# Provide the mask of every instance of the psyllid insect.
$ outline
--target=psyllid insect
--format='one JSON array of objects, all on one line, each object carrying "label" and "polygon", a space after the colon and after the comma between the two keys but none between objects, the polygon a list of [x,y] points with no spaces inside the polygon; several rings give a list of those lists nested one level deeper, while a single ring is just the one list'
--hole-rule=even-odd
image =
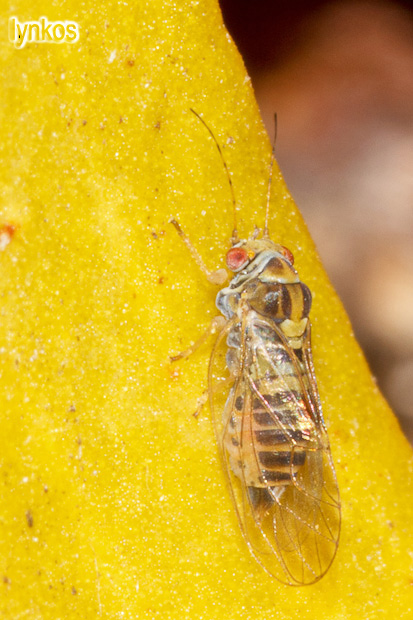
[{"label": "psyllid insect", "polygon": [[[210,358],[208,390],[218,445],[242,532],[251,552],[266,571],[283,583],[290,585],[303,585],[315,583],[328,571],[337,551],[340,529],[340,503],[338,487],[318,392],[311,351],[309,315],[312,297],[309,288],[301,281],[293,265],[294,259],[290,250],[272,241],[268,230],[269,206],[275,145],[275,139],[270,164],[264,231],[255,230],[248,240],[239,239],[236,224],[236,202],[230,174],[218,142],[204,120],[194,112],[208,130],[217,147],[224,165],[231,189],[234,217],[232,244],[226,255],[226,265],[233,274],[229,283],[217,293],[216,304],[221,316],[215,318],[206,334],[190,348],[171,360],[189,356],[214,330],[219,332]],[[170,219],[201,269],[212,283],[223,285],[228,276],[225,270],[209,273],[198,253],[175,219]]]}]

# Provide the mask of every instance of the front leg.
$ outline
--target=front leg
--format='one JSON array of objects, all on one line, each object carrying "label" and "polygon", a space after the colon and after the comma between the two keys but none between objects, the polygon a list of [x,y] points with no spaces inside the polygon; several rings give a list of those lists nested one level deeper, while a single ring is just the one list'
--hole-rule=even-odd
[{"label": "front leg", "polygon": [[228,274],[225,269],[221,269],[214,271],[210,271],[206,266],[201,256],[193,245],[191,241],[183,231],[181,227],[177,221],[173,217],[168,221],[174,226],[182,240],[188,248],[193,258],[201,270],[207,278],[210,283],[217,285],[223,285],[228,278]]}]

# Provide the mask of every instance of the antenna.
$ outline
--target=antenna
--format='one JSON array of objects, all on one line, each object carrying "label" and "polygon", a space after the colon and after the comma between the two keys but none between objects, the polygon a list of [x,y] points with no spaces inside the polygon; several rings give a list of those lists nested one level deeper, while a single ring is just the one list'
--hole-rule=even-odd
[{"label": "antenna", "polygon": [[208,131],[213,139],[217,148],[224,166],[227,176],[230,188],[232,198],[233,210],[233,220],[234,224],[232,234],[232,243],[234,244],[238,242],[237,222],[236,213],[236,200],[233,186],[230,173],[225,160],[220,146],[211,129],[200,115],[194,110],[190,108],[191,112],[201,121]]},{"label": "antenna", "polygon": [[274,137],[273,141],[271,157],[269,167],[269,176],[267,192],[266,210],[265,219],[265,224],[263,233],[263,237],[265,238],[269,237],[268,227],[269,215],[269,211],[271,190],[273,171],[273,166],[275,158],[275,149],[277,134],[277,114],[274,114]]}]

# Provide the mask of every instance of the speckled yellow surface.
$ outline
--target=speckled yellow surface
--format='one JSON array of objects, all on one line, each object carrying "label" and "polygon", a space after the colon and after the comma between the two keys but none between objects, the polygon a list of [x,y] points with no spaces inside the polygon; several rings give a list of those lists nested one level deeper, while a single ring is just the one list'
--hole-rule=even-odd
[{"label": "speckled yellow surface", "polygon": [[[278,174],[274,180],[271,221],[272,236],[294,252],[299,273],[315,294],[312,316],[315,363],[342,495],[343,525],[339,553],[329,573],[318,584],[305,588],[284,587],[266,575],[250,556],[239,532],[218,459],[207,407],[196,421],[196,401],[205,388],[210,342],[188,360],[171,365],[167,359],[201,334],[214,314],[215,288],[207,283],[167,219],[176,215],[211,269],[222,266],[232,226],[229,188],[218,153],[203,125],[188,111],[191,106],[204,115],[223,147],[239,202],[241,235],[249,233],[255,224],[262,225],[270,149],[243,64],[224,27],[215,0],[60,3],[20,1],[9,12],[21,19],[77,20],[81,38],[75,45],[31,44],[18,51],[4,39],[0,48],[1,83],[0,264],[0,490],[0,617],[6,620],[115,619],[353,619],[411,618],[413,613],[412,452],[373,382],[341,306],[324,273],[301,218]],[[8,13],[3,10],[0,31],[7,32]],[[5,225],[16,226],[9,240]]]}]

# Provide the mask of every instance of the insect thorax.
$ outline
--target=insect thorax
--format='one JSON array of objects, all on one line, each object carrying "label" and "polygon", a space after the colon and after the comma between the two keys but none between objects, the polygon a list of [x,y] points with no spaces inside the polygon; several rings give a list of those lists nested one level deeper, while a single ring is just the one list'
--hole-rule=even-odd
[{"label": "insect thorax", "polygon": [[283,332],[291,347],[296,349],[302,347],[302,337],[306,328],[312,300],[311,293],[308,287],[300,281],[298,274],[289,261],[278,251],[271,249],[265,249],[257,254],[249,264],[241,271],[235,275],[228,286],[219,291],[216,300],[217,307],[228,320],[237,314],[242,321],[242,314],[246,311],[254,311],[260,318],[269,323],[274,322]]}]

